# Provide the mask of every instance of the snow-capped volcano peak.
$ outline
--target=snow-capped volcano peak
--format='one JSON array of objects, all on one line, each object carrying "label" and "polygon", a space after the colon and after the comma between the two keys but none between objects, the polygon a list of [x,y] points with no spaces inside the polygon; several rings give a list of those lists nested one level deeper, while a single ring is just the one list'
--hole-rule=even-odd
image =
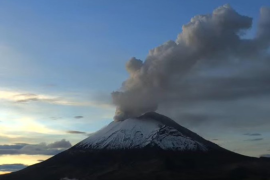
[{"label": "snow-capped volcano peak", "polygon": [[86,139],[81,142],[75,146],[76,148],[91,149],[138,149],[146,147],[157,147],[166,150],[194,151],[207,151],[210,146],[208,147],[209,142],[205,140],[197,135],[179,125],[170,119],[164,116],[151,112],[136,118],[130,118],[123,121],[114,121],[102,129],[92,134]]}]

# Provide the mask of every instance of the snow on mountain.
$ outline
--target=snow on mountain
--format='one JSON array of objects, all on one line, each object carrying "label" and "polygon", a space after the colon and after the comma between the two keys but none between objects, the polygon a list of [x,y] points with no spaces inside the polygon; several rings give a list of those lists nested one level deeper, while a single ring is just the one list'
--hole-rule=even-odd
[{"label": "snow on mountain", "polygon": [[204,151],[208,151],[207,146],[187,136],[175,128],[171,126],[166,125],[163,123],[150,118],[130,118],[123,121],[117,121],[112,122],[107,126],[93,134],[92,135],[75,146],[78,148],[103,149],[131,149],[142,148],[147,146],[151,147],[156,146],[162,149],[167,150],[195,151],[197,150]]}]

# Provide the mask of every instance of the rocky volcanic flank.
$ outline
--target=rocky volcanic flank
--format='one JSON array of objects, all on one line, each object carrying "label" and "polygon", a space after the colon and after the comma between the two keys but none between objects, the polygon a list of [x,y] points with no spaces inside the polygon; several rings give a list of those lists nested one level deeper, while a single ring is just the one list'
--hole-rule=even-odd
[{"label": "rocky volcanic flank", "polygon": [[168,180],[173,179],[256,179],[262,180],[270,179],[270,162],[266,159],[261,159],[248,157],[237,154],[224,149],[213,143],[204,139],[191,131],[181,126],[167,117],[153,112],[150,112],[135,118],[130,118],[123,121],[114,121],[102,129],[92,134],[86,139],[69,149],[43,162],[26,168],[20,171],[5,175],[0,176],[0,180],[49,180],[74,179],[78,180],[127,179],[145,179],[149,180],[164,179]]}]

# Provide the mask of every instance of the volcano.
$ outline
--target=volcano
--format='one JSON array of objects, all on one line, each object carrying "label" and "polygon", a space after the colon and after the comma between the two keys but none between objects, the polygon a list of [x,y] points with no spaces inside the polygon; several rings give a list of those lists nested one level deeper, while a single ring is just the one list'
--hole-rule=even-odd
[{"label": "volcano", "polygon": [[0,176],[0,180],[105,180],[109,179],[114,180],[127,179],[131,180],[139,179],[156,180],[163,179],[170,180],[183,179],[188,180],[205,179],[233,179],[237,180],[246,179],[252,179],[265,180],[270,179],[270,162],[268,159],[254,158],[245,156],[231,152],[201,137],[195,133],[183,127],[174,121],[167,117],[154,112],[150,112],[138,117],[127,119],[123,121],[114,121],[102,129],[91,135],[71,148],[43,162],[28,167],[22,170],[8,174]]}]

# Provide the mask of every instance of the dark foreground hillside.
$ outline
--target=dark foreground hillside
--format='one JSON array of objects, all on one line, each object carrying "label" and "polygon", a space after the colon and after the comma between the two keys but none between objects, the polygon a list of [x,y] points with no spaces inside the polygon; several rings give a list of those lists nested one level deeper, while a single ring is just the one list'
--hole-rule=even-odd
[{"label": "dark foreground hillside", "polygon": [[23,170],[6,175],[0,176],[0,180],[59,180],[66,177],[71,178],[75,178],[79,180],[104,180],[109,179],[116,180],[120,179],[127,180],[125,179],[133,180],[131,179],[164,180],[184,179],[188,180],[219,179],[233,179],[238,180],[247,179],[270,180],[270,161],[263,159],[250,158],[230,153],[226,154],[192,153],[158,152],[152,153],[150,150],[141,152],[139,151],[103,152],[80,152],[71,150],[60,154],[44,162],[29,167]]}]

